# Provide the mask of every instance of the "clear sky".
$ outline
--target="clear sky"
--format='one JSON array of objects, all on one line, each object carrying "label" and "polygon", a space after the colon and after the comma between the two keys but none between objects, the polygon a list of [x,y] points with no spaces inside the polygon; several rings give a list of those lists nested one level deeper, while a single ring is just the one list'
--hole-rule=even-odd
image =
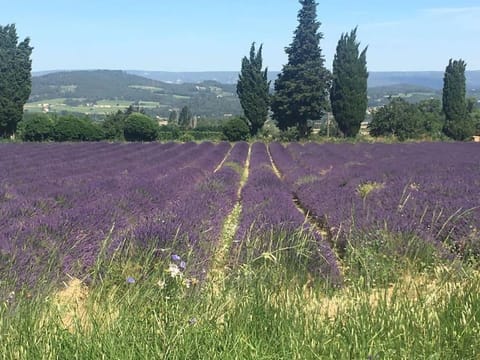
[{"label": "clear sky", "polygon": [[[264,44],[264,64],[272,70],[280,70],[287,58],[283,49],[291,42],[297,23],[297,15],[300,5],[297,0],[61,0],[0,0],[0,25],[15,23],[20,37],[30,36],[33,49],[33,71],[60,69],[107,69],[181,71],[239,71],[242,57],[248,54],[252,41]],[[450,58],[466,60],[468,70],[480,70],[480,0],[405,0],[399,1],[377,0],[318,0],[318,17],[324,37],[321,44],[327,67],[331,67],[336,45],[341,33],[349,31],[358,25],[357,36],[363,46],[368,45],[367,62],[370,71],[383,71],[444,70]]]}]

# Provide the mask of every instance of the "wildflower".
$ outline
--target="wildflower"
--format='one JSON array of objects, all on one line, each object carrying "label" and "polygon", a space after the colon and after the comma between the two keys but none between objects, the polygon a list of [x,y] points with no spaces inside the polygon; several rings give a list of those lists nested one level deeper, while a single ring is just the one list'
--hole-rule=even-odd
[{"label": "wildflower", "polygon": [[187,289],[191,287],[192,286],[196,286],[194,285],[198,284],[198,280],[194,278],[189,278],[191,279],[185,279],[183,283],[184,285]]},{"label": "wildflower", "polygon": [[158,281],[157,284],[158,285],[160,289],[164,289],[165,287],[165,280],[162,279]]},{"label": "wildflower", "polygon": [[172,261],[176,261],[175,262],[181,261],[181,257],[179,255],[175,254],[174,253],[171,257]]},{"label": "wildflower", "polygon": [[128,284],[132,284],[136,282],[136,280],[132,277],[127,277],[126,281]]},{"label": "wildflower", "polygon": [[185,270],[186,268],[186,263],[185,261],[181,261],[179,265],[179,266],[181,270]]},{"label": "wildflower", "polygon": [[181,271],[179,267],[175,264],[171,263],[167,271],[173,279],[174,278],[181,276]]}]

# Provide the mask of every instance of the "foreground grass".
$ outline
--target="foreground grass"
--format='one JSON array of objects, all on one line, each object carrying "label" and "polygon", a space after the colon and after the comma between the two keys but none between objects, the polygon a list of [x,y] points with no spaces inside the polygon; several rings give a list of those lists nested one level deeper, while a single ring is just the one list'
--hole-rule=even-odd
[{"label": "foreground grass", "polygon": [[[231,271],[221,284],[199,286],[192,274],[177,272],[173,261],[154,262],[152,258],[127,258],[110,265],[109,272],[87,286],[77,279],[71,279],[64,289],[33,297],[27,292],[12,294],[0,304],[0,354],[6,359],[204,359],[437,359],[475,359],[480,357],[480,275],[475,266],[460,263],[395,257],[388,258],[378,250],[352,251],[346,253],[344,264],[345,286],[334,289],[314,279],[299,266],[282,260],[280,255],[267,254]],[[394,270],[395,276],[386,276]]]}]

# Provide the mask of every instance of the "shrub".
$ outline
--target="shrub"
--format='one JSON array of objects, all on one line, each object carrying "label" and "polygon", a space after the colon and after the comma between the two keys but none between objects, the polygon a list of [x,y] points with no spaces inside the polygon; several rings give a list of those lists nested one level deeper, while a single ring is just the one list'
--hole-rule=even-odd
[{"label": "shrub", "polygon": [[300,139],[300,133],[297,126],[291,126],[293,127],[289,127],[285,130],[280,132],[280,140],[284,142],[292,142],[299,141]]},{"label": "shrub", "polygon": [[104,133],[100,126],[94,123],[89,118],[79,118],[72,115],[67,115],[59,118],[56,122],[53,128],[53,138],[57,141],[98,141],[104,139]]},{"label": "shrub", "polygon": [[194,136],[189,132],[185,132],[184,134],[180,136],[179,140],[182,142],[190,142],[195,140]]},{"label": "shrub", "polygon": [[279,139],[280,137],[280,133],[281,133],[279,129],[276,125],[274,121],[270,120],[267,120],[257,134],[257,136],[260,140],[269,141],[274,141]]},{"label": "shrub", "polygon": [[153,141],[157,139],[158,132],[159,128],[157,123],[149,117],[140,113],[134,113],[129,115],[125,121],[124,134],[126,141]]},{"label": "shrub", "polygon": [[228,141],[243,141],[247,140],[250,134],[250,130],[248,125],[244,119],[240,117],[234,117],[226,122],[222,129],[223,134]]},{"label": "shrub", "polygon": [[38,113],[31,116],[23,121],[22,134],[21,138],[25,141],[43,141],[52,139],[53,133],[54,123],[52,119],[47,115],[42,113]]}]

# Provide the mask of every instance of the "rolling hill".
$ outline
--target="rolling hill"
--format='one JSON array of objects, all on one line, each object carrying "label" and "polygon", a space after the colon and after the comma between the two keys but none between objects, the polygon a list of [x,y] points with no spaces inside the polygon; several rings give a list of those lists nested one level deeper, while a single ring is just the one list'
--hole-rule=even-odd
[{"label": "rolling hill", "polygon": [[[443,87],[443,77],[444,73],[440,71],[426,71],[404,72],[400,71],[392,72],[373,72],[369,72],[369,88],[382,86],[381,87],[404,84],[412,85],[439,90]],[[238,72],[232,71],[204,72],[176,72],[154,71],[128,70],[127,73],[136,75],[160,81],[176,83],[194,83],[209,80],[214,80],[221,83],[230,84],[236,83],[238,76]],[[480,71],[466,71],[467,83],[467,88],[472,89],[480,89]],[[269,79],[274,81],[278,75],[279,71],[269,71]]]},{"label": "rolling hill", "polygon": [[32,77],[32,91],[29,101],[30,105],[40,103],[69,104],[73,107],[108,101],[111,107],[107,108],[105,104],[103,109],[115,109],[117,104],[121,107],[126,107],[124,102],[146,104],[151,112],[161,116],[168,116],[170,109],[179,109],[187,104],[197,116],[212,117],[223,117],[225,113],[232,114],[241,114],[241,108],[235,92],[235,84],[223,84],[213,81],[206,81],[196,84],[189,83],[179,84],[171,84],[127,73],[123,71],[105,70],[93,70],[91,71],[77,71],[55,72]]},{"label": "rolling hill", "polygon": [[[171,72],[151,71],[84,70],[80,71],[58,71],[46,72],[33,76],[31,97],[25,108],[30,111],[41,111],[45,103],[49,104],[49,110],[60,112],[65,111],[93,114],[103,114],[126,108],[129,104],[136,103],[145,108],[152,115],[167,117],[172,109],[178,109],[187,105],[195,115],[208,118],[222,118],[226,115],[242,115],[242,110],[236,92],[237,72]],[[431,98],[440,98],[443,84],[443,72],[371,72],[369,78],[369,106],[378,106],[387,103],[390,96],[401,96],[413,102]],[[467,76],[468,95],[480,98],[480,71],[468,71]],[[279,72],[269,72],[269,76],[273,81]]]}]

